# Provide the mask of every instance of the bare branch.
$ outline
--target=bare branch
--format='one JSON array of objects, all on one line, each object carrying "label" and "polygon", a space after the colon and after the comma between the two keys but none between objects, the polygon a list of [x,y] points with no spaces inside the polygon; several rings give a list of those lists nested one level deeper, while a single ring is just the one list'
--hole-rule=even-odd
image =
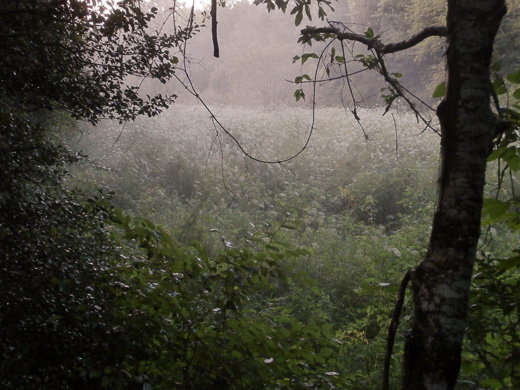
[{"label": "bare branch", "polygon": [[395,340],[396,333],[398,328],[402,308],[404,303],[406,290],[407,286],[411,279],[412,275],[414,271],[409,269],[405,274],[401,282],[397,299],[396,298],[395,306],[390,326],[388,332],[387,344],[384,362],[383,377],[383,389],[388,390],[389,388],[390,366],[393,348]]},{"label": "bare branch", "polygon": [[[283,81],[293,84],[313,84],[315,83],[322,84],[338,80],[343,79],[345,78],[345,75],[341,74],[340,76],[328,77],[323,79],[309,80],[302,80],[302,81],[298,83],[293,80],[286,79]],[[350,73],[346,75],[348,77],[350,77],[357,74],[365,72],[369,70],[368,68],[362,68],[364,69],[357,70]]]},{"label": "bare branch", "polygon": [[332,27],[308,27],[300,31],[302,35],[323,34],[334,34],[338,40],[345,40],[356,41],[366,45],[368,49],[373,49],[382,54],[389,54],[405,50],[416,45],[429,37],[445,37],[447,34],[447,29],[443,26],[431,26],[424,29],[406,40],[397,43],[383,44],[377,36],[373,38],[369,38],[363,35],[351,32],[343,32],[336,28],[331,26]]},{"label": "bare branch", "polygon": [[[316,89],[317,81],[313,82],[312,118],[312,122],[308,134],[304,143],[296,152],[288,157],[270,160],[256,157],[245,149],[245,147],[219,120],[207,104],[198,93],[194,85],[188,70],[186,50],[187,46],[187,42],[184,42],[184,47],[182,51],[183,55],[183,68],[178,69],[184,73],[185,80],[183,80],[176,74],[173,75],[189,93],[195,97],[203,106],[209,114],[216,131],[217,137],[220,137],[218,129],[220,128],[237,146],[246,157],[254,161],[267,164],[281,164],[294,159],[304,152],[308,147],[315,129],[316,117],[315,111],[316,103]],[[314,80],[316,81],[320,63],[323,59],[323,52],[328,48],[328,44],[319,57],[314,76]],[[190,24],[193,20],[193,12],[194,8],[192,5],[192,13],[190,17]]]},{"label": "bare branch", "polygon": [[383,53],[387,54],[405,50],[416,45],[426,39],[433,36],[442,37],[447,37],[447,28],[443,26],[431,26],[424,29],[407,40],[396,43],[384,45]]},{"label": "bare branch", "polygon": [[[416,99],[427,107],[433,109],[422,100],[410,92],[400,84],[396,78],[391,77],[389,72],[388,72],[384,58],[377,50],[373,49],[377,57],[378,63],[380,67],[378,71],[384,78],[386,82],[390,85],[394,93],[396,94],[404,100],[415,115],[418,121],[422,121],[426,126],[424,131],[429,128],[439,135],[437,130],[431,126],[430,121],[425,118],[417,108],[410,98],[406,96],[405,91],[409,93]],[[393,101],[388,103],[383,116],[388,112]]]},{"label": "bare branch", "polygon": [[210,13],[212,22],[212,28],[211,30],[212,34],[212,38],[214,50],[214,57],[218,58],[220,56],[219,51],[219,47],[217,35],[217,23],[218,25],[217,16],[217,2],[216,0],[212,0]]},{"label": "bare branch", "polygon": [[[350,110],[356,120],[361,128],[366,141],[368,141],[368,136],[364,128],[361,123],[361,120],[358,114],[357,110],[356,101],[352,88],[350,77],[348,76],[349,74],[347,66],[347,61],[344,61],[343,64],[345,75],[346,80],[351,98],[352,98],[353,108],[351,109]],[[346,58],[345,51],[345,46],[342,41],[341,44],[342,52],[344,60]]]}]

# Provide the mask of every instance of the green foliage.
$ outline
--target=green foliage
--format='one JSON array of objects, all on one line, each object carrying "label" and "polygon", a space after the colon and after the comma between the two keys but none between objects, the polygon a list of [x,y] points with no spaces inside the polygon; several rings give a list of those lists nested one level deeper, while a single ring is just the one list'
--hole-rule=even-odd
[{"label": "green foliage", "polygon": [[371,38],[370,39],[375,37],[375,35],[373,30],[370,26],[363,35],[367,38]]},{"label": "green foliage", "polygon": [[[11,260],[3,266],[2,342],[3,350],[1,370],[3,387],[120,388],[147,383],[158,389],[164,388],[209,389],[223,386],[230,389],[257,388],[273,389],[316,388],[330,387],[346,380],[337,374],[336,350],[339,345],[332,340],[331,328],[319,311],[303,314],[301,304],[306,301],[306,308],[320,292],[299,277],[297,285],[280,265],[280,261],[306,255],[305,251],[278,248],[273,240],[268,249],[256,253],[243,249],[227,249],[213,258],[200,246],[182,250],[164,229],[143,218],[132,218],[115,207],[103,196],[82,204],[72,195],[63,195],[59,200],[48,197],[38,200],[39,208],[31,216],[31,232],[29,236],[23,232],[27,222],[18,215],[7,231],[2,229],[2,257]],[[29,346],[26,341],[27,334],[33,336]]]},{"label": "green foliage", "polygon": [[470,321],[470,330],[467,336],[464,373],[471,374],[480,385],[492,389],[516,389],[520,381],[518,374],[518,367],[520,363],[519,349],[520,345],[520,318],[518,310],[518,293],[520,286],[520,279],[518,270],[520,265],[518,250],[511,257],[503,259],[495,259],[484,255],[478,264],[477,271],[473,281],[473,291],[471,300]]},{"label": "green foliage", "polygon": [[109,324],[117,324],[116,336],[125,341],[112,345],[112,354],[117,357],[108,370],[101,371],[102,382],[119,383],[130,374],[136,381],[143,377],[157,389],[181,387],[188,389],[208,389],[225,387],[230,389],[259,388],[271,389],[320,388],[331,386],[344,380],[328,373],[336,371],[335,351],[338,346],[331,340],[330,325],[325,325],[324,318],[315,312],[311,315],[301,316],[301,307],[288,301],[290,291],[295,288],[301,298],[296,302],[310,301],[315,293],[294,285],[292,279],[285,279],[285,272],[279,265],[280,260],[302,255],[302,251],[278,250],[265,250],[255,253],[242,249],[227,249],[211,259],[200,245],[184,250],[178,247],[165,230],[142,218],[132,218],[109,205],[106,200],[94,202],[109,214],[122,239],[135,241],[140,250],[113,264],[111,271],[119,280],[110,287],[112,297],[106,320]]},{"label": "green foliage", "polygon": [[[104,128],[84,130],[86,134],[78,145],[71,145],[89,154],[94,168],[85,163],[75,175],[98,186],[115,189],[117,205],[130,208],[137,215],[145,213],[158,222],[171,227],[174,234],[183,232],[185,225],[199,241],[221,245],[219,239],[222,234],[233,242],[247,243],[246,239],[257,232],[265,230],[265,222],[275,227],[288,211],[295,218],[303,218],[301,229],[329,227],[335,228],[348,218],[398,229],[400,217],[430,207],[435,195],[435,173],[437,138],[435,134],[416,135],[421,131],[414,117],[393,112],[397,125],[401,130],[396,141],[393,118],[370,110],[360,110],[359,114],[369,130],[370,141],[366,142],[354,119],[347,117],[341,109],[317,109],[316,116],[318,130],[304,156],[280,166],[256,164],[245,159],[224,135],[215,138],[211,124],[200,109],[178,106],[176,110],[151,122],[138,121],[127,125],[124,133],[113,148],[113,141],[121,131],[115,124],[103,124]],[[305,140],[308,123],[303,110],[285,109],[270,112],[223,108],[215,112],[249,151],[258,151],[263,158],[277,158],[293,154]],[[182,162],[173,175],[163,169],[174,161]],[[192,186],[189,191],[185,188],[191,178]],[[94,167],[107,167],[104,171]]]},{"label": "green foliage", "polygon": [[[335,11],[331,5],[333,1],[327,0],[317,0],[313,5],[311,1],[307,0],[295,0],[290,14],[295,16],[295,25],[299,26],[303,20],[304,12],[307,19],[312,20],[311,6],[318,6],[318,16],[320,20],[324,20],[327,15],[325,8]],[[278,8],[285,13],[287,9],[288,1],[280,0],[259,0],[255,0],[253,3],[257,5],[265,4],[268,11],[269,12]]]},{"label": "green foliage", "polygon": [[[503,237],[510,236],[513,243],[506,246],[507,250],[497,254],[483,253],[478,261],[474,278],[469,315],[470,324],[467,339],[463,374],[467,376],[468,380],[490,389],[516,389],[520,384],[520,378],[518,370],[520,363],[520,316],[518,310],[520,279],[520,261],[518,243],[518,232],[520,228],[519,201],[515,193],[518,183],[517,173],[520,167],[520,160],[518,154],[519,126],[518,115],[518,102],[511,102],[511,107],[500,112],[510,121],[510,126],[497,137],[495,147],[488,159],[489,165],[496,165],[498,174],[497,179],[499,185],[494,197],[489,197],[484,200],[483,213],[483,225],[488,228],[488,233],[496,235],[499,228]],[[498,96],[506,95],[511,86],[507,83],[518,84],[518,71],[508,75],[504,78],[497,74],[501,69],[496,66],[494,75],[496,92]],[[504,183],[505,174],[509,172],[509,183]],[[488,250],[501,244],[492,243]]]},{"label": "green foliage", "polygon": [[3,26],[0,32],[2,65],[0,72],[2,90],[8,92],[11,104],[20,108],[37,109],[60,109],[69,111],[73,117],[86,119],[94,123],[106,117],[124,120],[134,119],[138,115],[156,115],[173,101],[174,95],[139,96],[139,86],[128,83],[130,77],[149,77],[164,82],[173,76],[178,59],[174,53],[179,44],[192,36],[192,30],[180,29],[172,34],[166,34],[160,30],[152,31],[150,24],[157,15],[158,9],[143,10],[138,2],[127,0],[119,1],[116,7],[105,8],[101,3],[91,0],[84,2],[79,1],[52,3],[23,0],[8,0],[3,2],[0,11],[0,22]]},{"label": "green foliage", "polygon": [[[499,223],[505,223],[511,230],[518,230],[520,226],[520,222],[518,214],[519,200],[515,193],[515,188],[518,182],[517,173],[520,169],[520,149],[517,144],[520,139],[518,128],[520,127],[520,105],[518,100],[508,101],[511,106],[504,108],[500,108],[499,112],[503,119],[508,121],[508,125],[498,137],[495,141],[495,147],[488,159],[488,163],[492,164],[496,164],[498,172],[497,178],[499,185],[495,198],[488,198],[484,200],[483,215],[483,224],[488,225]],[[508,74],[504,79],[499,73],[500,69],[500,65],[496,64],[494,72],[495,86],[497,96],[506,96],[508,91],[515,85],[520,83],[519,71]],[[509,185],[502,186],[507,173],[509,173]],[[513,93],[513,99],[517,99]]]},{"label": "green foliage", "polygon": [[[96,177],[104,186],[124,188],[116,201],[139,212],[149,212],[150,218],[168,225],[174,236],[186,243],[195,236],[209,256],[216,258],[222,249],[222,235],[237,248],[265,248],[277,241],[310,248],[306,255],[283,257],[282,263],[313,277],[323,293],[315,297],[312,285],[305,287],[312,294],[301,297],[295,273],[287,280],[291,288],[273,300],[268,311],[261,311],[272,322],[286,310],[289,301],[297,320],[305,321],[309,311],[322,313],[325,323],[332,324],[332,338],[340,341],[337,357],[341,360],[333,371],[341,374],[337,379],[346,380],[349,388],[378,388],[380,381],[380,370],[387,328],[396,288],[404,271],[422,259],[426,248],[435,196],[436,149],[438,142],[434,134],[415,136],[422,130],[415,128],[415,118],[392,111],[400,132],[396,143],[394,121],[369,110],[360,112],[367,129],[371,130],[369,142],[365,141],[355,122],[341,117],[341,110],[317,109],[316,114],[319,131],[305,155],[280,167],[255,164],[244,159],[224,137],[216,138],[197,110],[178,107],[174,115],[161,117],[152,123],[138,122],[129,126],[108,160],[102,158],[105,149],[113,144],[109,139],[103,142],[94,130],[82,143],[97,164],[120,167],[116,176],[110,171],[77,172],[78,177]],[[248,149],[262,151],[266,157],[283,155],[290,152],[305,126],[302,110],[283,110],[270,112],[221,108],[218,113]],[[161,195],[164,182],[172,189],[181,188],[192,171],[205,172],[197,177],[191,197],[183,199]],[[170,181],[162,179],[158,168],[173,160],[184,160],[184,168]],[[397,356],[401,353],[411,313],[407,302],[396,348]],[[492,252],[498,254],[516,241],[514,237],[501,232],[504,238]],[[465,368],[480,360],[474,352],[465,356]],[[108,124],[104,131],[115,136],[120,130]],[[392,376],[396,382],[400,368],[395,362]],[[466,369],[464,376],[468,381],[475,380]],[[144,183],[140,189],[127,183]]]},{"label": "green foliage", "polygon": [[[291,316],[313,332],[321,329],[319,344],[334,351],[334,360],[314,373],[343,384],[343,388],[375,388],[379,387],[386,331],[397,284],[403,272],[423,258],[435,194],[436,135],[428,133],[418,138],[415,117],[392,111],[400,130],[396,160],[394,120],[371,110],[359,110],[371,131],[368,143],[356,126],[355,120],[343,116],[343,111],[338,109],[317,109],[318,131],[306,153],[298,159],[280,166],[256,164],[245,159],[225,137],[216,138],[205,114],[197,108],[177,106],[171,115],[164,115],[150,122],[138,121],[128,125],[115,147],[112,141],[121,130],[107,122],[102,129],[89,129],[78,146],[88,153],[94,166],[104,166],[103,170],[84,164],[73,172],[75,177],[116,190],[115,203],[168,227],[173,237],[188,246],[196,238],[208,258],[219,259],[223,249],[222,236],[237,249],[255,254],[268,252],[286,272],[287,282],[270,279],[277,288],[269,293],[252,293],[247,304],[241,306],[251,321],[266,321],[282,339],[294,337],[278,326]],[[260,151],[267,157],[289,154],[305,136],[305,111],[296,109],[272,111],[221,108],[217,113],[249,150]],[[284,372],[288,366],[295,373],[316,368],[315,363],[306,368],[304,364],[288,363],[273,369],[275,360],[260,369]],[[176,175],[164,176],[164,167],[170,161],[184,161]],[[190,197],[183,196],[185,183],[193,171],[198,172]],[[297,377],[320,379],[306,371],[283,386],[297,387]],[[283,355],[267,350],[264,359]],[[291,247],[301,247],[309,250],[295,252]],[[309,341],[304,332],[301,347]],[[302,362],[315,362],[312,356]],[[327,372],[335,372],[341,375],[323,375]],[[242,356],[251,356],[239,348]],[[280,378],[270,372],[267,377]],[[208,339],[206,349],[212,348]]]},{"label": "green foliage", "polygon": [[108,352],[103,344],[92,343],[92,335],[100,330],[97,320],[104,305],[102,275],[107,269],[109,259],[117,255],[120,249],[112,244],[104,222],[105,215],[80,202],[80,195],[74,191],[67,191],[60,186],[60,180],[65,173],[66,165],[78,158],[65,148],[45,136],[43,127],[24,118],[2,110],[0,126],[0,141],[3,178],[0,188],[0,292],[0,324],[1,328],[0,383],[3,388],[83,388],[84,382],[73,375],[76,365],[94,355],[101,361]]},{"label": "green foliage", "polygon": [[97,1],[68,1],[48,2],[7,0],[0,5],[1,70],[0,105],[0,291],[1,352],[0,385],[6,389],[35,388],[122,388],[131,382],[128,378],[110,384],[104,376],[118,360],[112,354],[114,344],[124,343],[115,330],[118,324],[107,322],[107,308],[113,297],[109,288],[119,280],[112,270],[113,263],[123,258],[122,248],[114,241],[104,211],[84,201],[80,192],[63,186],[69,164],[78,160],[80,156],[71,152],[56,139],[63,128],[75,128],[64,112],[96,124],[103,116],[126,121],[142,114],[155,115],[172,101],[172,96],[141,97],[137,87],[128,83],[131,77],[150,77],[163,81],[172,76],[177,59],[172,50],[192,33],[186,30],[179,30],[173,35],[149,31],[149,25],[158,9],[142,10],[138,2],[123,0],[114,8],[106,9]]},{"label": "green foliage", "polygon": [[296,89],[294,92],[294,96],[297,102],[298,101],[301,99],[305,100],[305,94],[303,90],[304,89]]}]

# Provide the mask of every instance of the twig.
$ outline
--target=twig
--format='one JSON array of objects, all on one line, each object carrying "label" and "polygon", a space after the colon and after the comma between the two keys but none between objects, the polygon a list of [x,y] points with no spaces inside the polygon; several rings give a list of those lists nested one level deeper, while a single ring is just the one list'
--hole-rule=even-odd
[{"label": "twig", "polygon": [[[198,93],[187,70],[188,68],[186,62],[186,42],[183,51],[184,56],[183,61],[184,65],[183,72],[186,77],[187,83],[183,82],[176,74],[174,76],[188,92],[194,96],[203,106],[210,115],[212,120],[226,135],[230,137],[244,155],[250,159],[257,162],[269,164],[279,164],[287,162],[295,158],[304,152],[307,148],[314,132],[316,119],[315,106],[316,108],[316,88],[317,82],[313,81],[312,117],[310,129],[304,144],[300,148],[298,151],[288,157],[276,160],[272,160],[264,159],[254,156],[249,152],[245,148],[241,143],[219,120],[207,104]],[[319,66],[323,58],[323,51],[318,60],[314,76],[315,81],[319,70]]]},{"label": "twig", "polygon": [[389,328],[386,351],[385,355],[383,371],[383,390],[389,390],[390,366],[395,337],[399,323],[401,311],[404,301],[407,286],[412,276],[413,270],[408,270],[404,276],[401,282],[399,291],[398,296],[396,301],[392,319]]},{"label": "twig", "polygon": [[392,118],[394,123],[395,135],[395,149],[396,159],[399,163],[400,162],[399,155],[399,149],[398,136],[398,132],[397,125],[394,114],[392,112]]},{"label": "twig", "polygon": [[361,123],[361,120],[357,112],[356,100],[352,89],[350,78],[348,75],[347,63],[345,60],[346,56],[345,54],[345,50],[343,42],[341,42],[342,53],[344,61],[343,63],[345,74],[346,79],[350,95],[352,99],[353,103],[353,109],[350,110],[354,117],[357,122],[361,128],[366,141],[368,141],[369,138],[364,128]]},{"label": "twig", "polygon": [[212,21],[212,38],[214,50],[214,57],[218,58],[219,56],[219,47],[217,35],[217,23],[218,25],[217,16],[217,2],[216,0],[212,0],[210,13]]}]

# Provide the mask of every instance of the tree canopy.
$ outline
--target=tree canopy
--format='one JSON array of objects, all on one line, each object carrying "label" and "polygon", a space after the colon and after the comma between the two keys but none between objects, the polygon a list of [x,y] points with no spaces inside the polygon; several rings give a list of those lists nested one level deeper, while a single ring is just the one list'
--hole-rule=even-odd
[{"label": "tree canopy", "polygon": [[20,109],[36,110],[41,108],[66,110],[75,118],[85,119],[94,123],[103,118],[114,118],[124,120],[134,119],[139,114],[155,115],[174,101],[174,95],[140,96],[138,85],[140,79],[149,77],[164,82],[173,76],[178,59],[176,52],[181,44],[192,35],[193,29],[179,28],[175,31],[153,22],[158,12],[157,8],[143,9],[139,2],[128,0],[104,3],[96,1],[13,1],[3,1],[0,10],[2,24],[0,36],[5,44],[1,48],[2,65],[0,79],[10,104]]}]

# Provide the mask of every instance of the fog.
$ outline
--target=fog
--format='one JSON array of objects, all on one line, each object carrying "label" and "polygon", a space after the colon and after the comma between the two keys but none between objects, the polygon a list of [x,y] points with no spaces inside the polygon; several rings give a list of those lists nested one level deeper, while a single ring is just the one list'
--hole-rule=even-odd
[{"label": "fog", "polygon": [[[293,95],[297,85],[293,82],[298,75],[307,74],[314,77],[315,71],[319,80],[327,78],[322,62],[316,70],[317,62],[311,58],[303,67],[299,61],[293,63],[293,57],[312,52],[320,53],[324,46],[316,43],[311,47],[301,45],[297,42],[300,31],[305,25],[295,26],[293,17],[280,11],[267,12],[264,6],[256,6],[244,1],[218,8],[218,38],[220,50],[220,58],[213,57],[213,51],[210,22],[207,18],[204,26],[188,43],[187,48],[188,72],[197,91],[206,102],[212,104],[245,107],[271,107],[286,106],[311,107],[312,99],[312,86],[309,82],[303,87],[307,96],[306,101],[296,102]],[[353,76],[357,100],[368,106],[383,105],[379,91],[384,85],[383,78],[370,71]],[[317,106],[340,106],[351,101],[344,80],[318,83],[316,102]],[[331,20],[346,20],[347,25],[357,32],[364,32],[368,25],[349,22],[347,2],[334,3],[334,12],[330,11],[329,16]],[[179,101],[184,103],[191,98],[176,79],[163,86],[157,83],[143,86],[145,92],[161,90],[180,95]],[[412,84],[417,82],[416,71],[408,72],[401,67],[393,71],[411,75]],[[349,66],[349,73],[358,71],[363,68],[359,63],[351,62]],[[366,50],[360,47],[349,47],[353,55],[360,53],[367,54]],[[316,16],[313,21],[320,25],[327,23],[319,21]],[[338,70],[332,70],[331,77],[338,76]],[[199,21],[205,20],[199,13]],[[182,81],[187,79],[181,76]]]}]

